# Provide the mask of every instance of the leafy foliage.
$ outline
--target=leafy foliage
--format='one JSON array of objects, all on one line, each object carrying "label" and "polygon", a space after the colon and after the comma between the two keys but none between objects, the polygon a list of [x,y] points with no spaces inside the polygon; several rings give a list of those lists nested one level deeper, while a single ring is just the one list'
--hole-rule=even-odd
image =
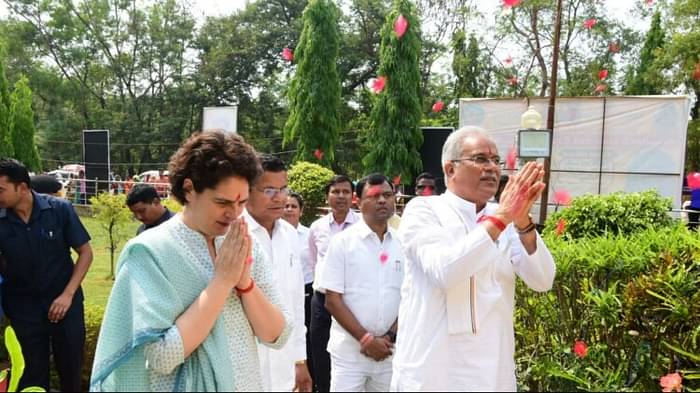
[{"label": "leafy foliage", "polygon": [[325,205],[326,197],[324,190],[326,185],[334,175],[332,171],[317,164],[300,161],[291,166],[288,172],[289,184],[289,188],[302,195],[304,199],[304,212],[301,221],[307,226],[316,219],[318,215],[318,208]]},{"label": "leafy foliage", "polygon": [[624,93],[631,95],[653,95],[662,93],[662,87],[659,83],[655,81],[656,74],[652,68],[656,59],[662,52],[665,45],[666,37],[661,25],[661,16],[660,12],[656,12],[653,17],[650,30],[647,33],[645,42],[641,51],[639,63],[634,71],[628,73],[628,83]]},{"label": "leafy foliage", "polygon": [[14,150],[12,144],[12,134],[10,124],[10,97],[8,83],[4,69],[3,60],[3,49],[0,45],[0,157],[12,157],[14,154]]},{"label": "leafy foliage", "polygon": [[[700,362],[692,353],[699,353],[700,319],[700,294],[697,290],[700,279],[700,235],[679,224],[657,228],[649,228],[633,234],[619,233],[598,237],[569,240],[550,234],[544,237],[557,264],[557,275],[552,292],[535,295],[520,282],[517,287],[516,299],[520,299],[516,310],[517,366],[521,390],[540,391],[654,391],[659,389],[659,377],[676,370],[698,370]],[[582,359],[573,355],[572,347],[577,339],[588,343],[588,355]],[[686,380],[686,387],[698,389],[697,381]]]},{"label": "leafy foliage", "polygon": [[[382,32],[382,38],[378,76],[384,76],[387,80],[385,90],[379,94],[374,103],[371,116],[371,126],[368,138],[372,143],[370,150],[363,160],[367,172],[380,172],[392,177],[400,175],[403,181],[410,183],[415,175],[422,167],[418,150],[423,142],[423,136],[419,128],[422,110],[420,85],[421,77],[419,62],[421,47],[421,33],[419,20],[416,16],[415,8],[409,0],[394,0],[393,7],[386,19]],[[402,37],[398,38],[394,32],[394,22],[402,14],[408,21],[408,29]]]},{"label": "leafy foliage", "polygon": [[132,215],[130,211],[126,206],[126,195],[122,194],[115,195],[107,193],[101,193],[89,199],[92,206],[94,214],[94,218],[98,220],[103,230],[108,234],[109,240],[108,246],[110,253],[110,278],[114,278],[115,268],[115,257],[119,244],[126,239],[129,235],[126,231],[126,226],[132,220]]},{"label": "leafy foliage", "polygon": [[591,237],[620,234],[632,234],[648,228],[657,228],[666,227],[672,224],[672,220],[667,213],[673,205],[669,199],[661,198],[655,190],[636,193],[624,193],[620,192],[606,195],[586,195],[573,199],[570,206],[549,216],[545,225],[544,234],[554,234],[561,218],[565,223],[565,231],[563,236],[568,239],[577,239]]},{"label": "leafy foliage", "polygon": [[339,117],[341,86],[336,67],[339,47],[340,35],[338,28],[338,10],[332,0],[311,0],[304,12],[304,25],[299,43],[296,49],[295,56],[298,61],[297,71],[291,82],[288,95],[290,111],[284,134],[284,145],[296,142],[297,151],[296,160],[313,160],[317,149],[325,153],[320,161],[326,165],[333,161],[335,147],[338,142],[338,135],[340,124]]},{"label": "leafy foliage", "polygon": [[41,170],[41,164],[35,142],[35,132],[34,113],[32,109],[32,93],[30,89],[26,78],[22,77],[15,85],[14,90],[11,95],[10,117],[10,129],[12,134],[14,153],[14,157],[21,162],[31,171],[37,172]]}]

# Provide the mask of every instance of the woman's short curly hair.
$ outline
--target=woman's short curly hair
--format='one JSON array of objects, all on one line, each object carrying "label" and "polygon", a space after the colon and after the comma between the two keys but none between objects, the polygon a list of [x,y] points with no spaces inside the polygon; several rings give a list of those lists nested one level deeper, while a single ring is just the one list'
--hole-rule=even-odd
[{"label": "woman's short curly hair", "polygon": [[195,192],[200,193],[207,189],[214,189],[223,180],[229,177],[238,177],[246,179],[250,185],[263,172],[256,152],[253,147],[247,144],[242,137],[236,134],[220,131],[208,131],[194,134],[187,139],[170,159],[169,168],[169,177],[172,188],[171,194],[183,205],[187,203],[183,186],[185,179],[191,179]]}]

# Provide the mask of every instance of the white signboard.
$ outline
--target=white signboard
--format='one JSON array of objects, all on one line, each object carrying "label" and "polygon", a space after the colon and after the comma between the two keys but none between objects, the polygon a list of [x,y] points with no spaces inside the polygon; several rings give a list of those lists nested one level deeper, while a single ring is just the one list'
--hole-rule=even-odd
[{"label": "white signboard", "polygon": [[227,106],[223,107],[205,107],[203,110],[203,120],[202,131],[213,130],[222,130],[235,133],[237,132],[237,106]]},{"label": "white signboard", "polygon": [[[637,96],[631,97],[585,97],[557,99],[551,156],[551,175],[549,189],[550,205],[555,191],[566,190],[574,197],[586,193],[603,194],[618,191],[632,192],[654,188],[663,196],[672,198],[675,208],[680,208],[685,159],[686,139],[690,100],[684,96]],[[548,98],[526,99],[460,99],[460,126],[475,125],[486,129],[496,142],[500,152],[508,152],[515,144],[522,114],[532,105],[546,119]]]}]

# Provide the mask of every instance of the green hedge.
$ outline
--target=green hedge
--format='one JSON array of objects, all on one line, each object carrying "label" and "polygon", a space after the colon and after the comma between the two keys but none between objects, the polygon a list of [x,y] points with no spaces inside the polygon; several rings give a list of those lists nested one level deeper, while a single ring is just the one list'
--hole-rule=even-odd
[{"label": "green hedge", "polygon": [[[605,227],[607,235],[594,237],[577,228],[570,237],[559,237],[550,229],[545,238],[557,264],[557,274],[552,292],[535,294],[521,283],[517,286],[516,329],[516,358],[520,390],[539,391],[660,391],[659,378],[667,373],[678,371],[684,373],[684,387],[697,390],[700,364],[700,235],[662,217],[656,221],[631,210],[632,222],[619,222],[586,227],[596,234]],[[588,354],[582,358],[576,356],[571,350],[578,339],[588,344]],[[604,217],[591,217],[592,222],[601,223],[618,215],[603,211]],[[605,201],[591,200],[591,211],[598,209]],[[578,199],[573,205],[585,212],[585,203]],[[649,205],[640,204],[646,208],[664,205],[660,202]],[[648,202],[652,199],[648,194],[641,197]],[[611,232],[613,227],[626,229]],[[615,198],[629,198],[618,194]]]},{"label": "green hedge", "polygon": [[330,170],[317,164],[301,161],[294,164],[288,171],[289,183],[289,187],[294,191],[302,195],[304,199],[304,212],[301,220],[303,224],[309,225],[317,218],[319,213],[318,208],[326,205],[326,196],[324,192],[325,187],[335,174]]}]

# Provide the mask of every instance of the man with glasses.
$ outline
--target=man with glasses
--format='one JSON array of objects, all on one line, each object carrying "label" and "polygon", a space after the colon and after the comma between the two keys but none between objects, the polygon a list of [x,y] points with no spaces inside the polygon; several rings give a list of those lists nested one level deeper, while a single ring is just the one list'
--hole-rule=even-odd
[{"label": "man with glasses", "polygon": [[263,251],[268,260],[272,261],[274,282],[278,283],[286,315],[293,325],[293,332],[287,345],[278,350],[259,345],[259,353],[263,382],[266,391],[292,391],[311,392],[313,386],[306,363],[306,329],[304,323],[304,279],[302,262],[300,258],[299,238],[296,229],[282,218],[287,198],[289,193],[286,166],[279,158],[264,153],[260,157],[263,173],[252,185],[244,216],[249,228],[250,234]]},{"label": "man with glasses", "polygon": [[315,266],[314,293],[312,300],[312,311],[310,327],[312,343],[313,374],[316,385],[316,391],[323,392],[330,392],[331,366],[330,356],[327,350],[331,325],[331,317],[325,307],[325,289],[319,284],[322,280],[326,253],[331,240],[335,235],[348,228],[359,220],[359,216],[351,210],[352,197],[354,189],[353,183],[347,176],[337,175],[330,180],[324,189],[331,212],[315,221],[310,227],[309,238],[309,255],[311,264]]},{"label": "man with glasses", "polygon": [[526,164],[506,185],[500,198],[500,204],[488,203],[497,191],[502,164],[495,143],[479,127],[465,127],[451,134],[443,146],[442,161],[448,191],[439,196],[414,198],[405,209],[399,234],[406,260],[398,324],[401,328],[398,334],[392,381],[392,391],[516,391],[513,318],[516,275],[535,291],[546,291],[551,288],[556,268],[551,255],[536,231],[529,212],[545,187],[543,165],[533,162]]}]

